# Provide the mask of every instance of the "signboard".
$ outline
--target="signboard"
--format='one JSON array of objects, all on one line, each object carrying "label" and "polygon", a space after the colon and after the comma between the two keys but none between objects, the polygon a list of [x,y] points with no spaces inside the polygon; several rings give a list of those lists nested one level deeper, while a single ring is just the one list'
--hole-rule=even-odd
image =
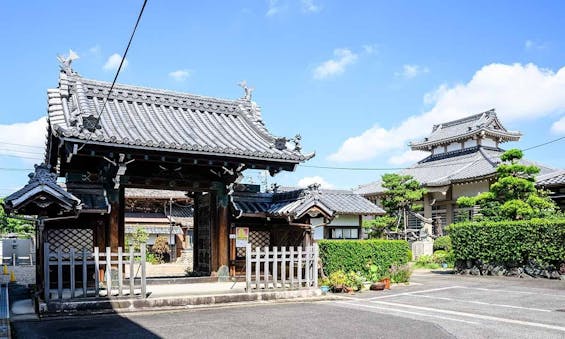
[{"label": "signboard", "polygon": [[249,228],[247,227],[236,227],[236,247],[244,247],[248,244],[249,238]]}]

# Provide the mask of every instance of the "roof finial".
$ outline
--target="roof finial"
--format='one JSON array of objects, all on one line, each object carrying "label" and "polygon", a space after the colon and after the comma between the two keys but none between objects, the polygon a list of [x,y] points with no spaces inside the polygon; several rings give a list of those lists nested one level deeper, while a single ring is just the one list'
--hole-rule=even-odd
[{"label": "roof finial", "polygon": [[71,66],[72,61],[78,59],[79,57],[77,53],[75,53],[71,48],[69,51],[69,55],[66,57],[59,55],[58,54],[57,58],[60,63],[60,69],[68,75],[75,73],[72,69]]},{"label": "roof finial", "polygon": [[247,86],[247,84],[246,80],[244,80],[237,84],[244,89],[244,97],[240,98],[247,101],[251,101],[252,95],[252,93],[254,89]]}]

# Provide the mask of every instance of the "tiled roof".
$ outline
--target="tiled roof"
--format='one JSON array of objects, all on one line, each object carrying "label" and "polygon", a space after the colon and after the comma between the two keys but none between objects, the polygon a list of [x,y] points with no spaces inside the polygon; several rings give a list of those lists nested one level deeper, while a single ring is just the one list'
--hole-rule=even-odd
[{"label": "tiled roof", "polygon": [[143,228],[148,234],[169,235],[169,231],[173,234],[183,234],[182,229],[178,226],[173,226],[171,229],[170,226],[164,226],[146,225],[140,224],[142,225],[129,225],[125,224],[125,234],[133,234],[136,230],[139,227]]},{"label": "tiled roof", "polygon": [[86,79],[69,69],[60,73],[60,80],[58,88],[48,90],[48,108],[49,122],[54,134],[69,140],[89,140],[93,143],[180,153],[199,154],[296,163],[311,158],[314,154],[304,155],[300,152],[299,142],[291,149],[287,148],[285,138],[275,138],[264,126],[259,106],[247,98],[235,100],[222,99],[156,89],[116,84],[105,107],[98,125],[95,126],[104,101],[110,89],[110,83]]},{"label": "tiled roof", "polygon": [[145,198],[154,199],[167,199],[165,200],[174,199],[181,199],[186,200],[191,198],[186,197],[186,192],[181,191],[167,190],[146,189],[132,188],[125,188],[125,197],[133,199]]},{"label": "tiled roof", "polygon": [[517,141],[521,137],[521,133],[514,131],[509,131],[505,129],[497,117],[494,109],[489,111],[473,115],[460,119],[433,126],[432,132],[428,137],[423,140],[409,143],[413,150],[426,150],[436,145],[447,144],[455,141],[467,139],[476,135],[490,135],[506,141]]},{"label": "tiled roof", "polygon": [[235,192],[232,196],[232,202],[235,210],[243,214],[263,214],[266,216],[289,216],[295,218],[299,218],[311,208],[315,207],[322,210],[332,216],[337,214],[362,215],[378,215],[386,213],[383,210],[363,197],[350,191],[342,190],[319,190],[316,188],[309,188],[305,189],[296,189],[273,193],[245,193]]},{"label": "tiled roof", "polygon": [[[399,174],[404,175],[411,175],[424,186],[431,187],[448,185],[454,183],[460,183],[477,179],[491,177],[495,175],[497,165],[501,162],[500,157],[504,152],[503,150],[484,147],[475,147],[475,148],[451,152],[437,156],[431,156],[421,161],[410,168],[400,171]],[[375,182],[364,185],[354,191],[359,194],[366,195],[379,193],[385,191],[380,182]],[[546,166],[523,158],[520,162],[526,165],[534,165],[540,168],[540,174],[547,174],[555,170]]]},{"label": "tiled roof", "polygon": [[554,186],[558,186],[565,185],[565,169],[560,169],[562,170],[559,170],[542,175],[539,175],[536,179],[536,184],[539,186],[549,187]]},{"label": "tiled roof", "polygon": [[80,208],[80,199],[73,195],[57,184],[57,175],[51,172],[49,166],[43,165],[35,165],[35,173],[29,173],[30,180],[24,187],[8,196],[4,200],[4,206],[7,211],[15,211],[22,214],[37,214],[37,212],[48,207],[52,209],[55,203],[60,211],[69,212]]}]

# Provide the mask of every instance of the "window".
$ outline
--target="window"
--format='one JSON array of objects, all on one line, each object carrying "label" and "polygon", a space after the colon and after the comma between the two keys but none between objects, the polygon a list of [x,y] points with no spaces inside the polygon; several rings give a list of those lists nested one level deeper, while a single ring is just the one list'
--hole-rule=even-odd
[{"label": "window", "polygon": [[331,239],[358,239],[358,229],[356,228],[332,228],[331,231]]}]

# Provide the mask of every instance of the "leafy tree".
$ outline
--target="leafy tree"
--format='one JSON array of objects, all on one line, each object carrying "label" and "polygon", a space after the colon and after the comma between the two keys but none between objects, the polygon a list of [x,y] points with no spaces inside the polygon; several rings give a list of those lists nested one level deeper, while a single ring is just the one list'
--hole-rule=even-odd
[{"label": "leafy tree", "polygon": [[[6,215],[3,208],[0,206],[0,233],[4,234],[9,233],[15,233],[19,235],[29,237],[34,231],[34,227],[32,222],[14,218],[11,218]],[[3,204],[3,199],[0,199],[0,205],[4,205]]]},{"label": "leafy tree", "polygon": [[413,204],[417,201],[422,200],[423,195],[427,192],[425,188],[422,188],[420,183],[410,175],[388,174],[384,174],[382,177],[382,186],[387,189],[383,194],[382,205],[389,215],[396,216],[404,210],[420,210],[423,206]]},{"label": "leafy tree", "polygon": [[419,182],[409,175],[389,174],[382,175],[382,186],[386,189],[382,196],[382,204],[388,215],[375,218],[374,220],[368,220],[363,222],[363,226],[366,231],[373,238],[382,238],[385,229],[392,229],[398,226],[401,218],[404,216],[404,210],[410,210],[414,211],[422,209],[422,205],[415,205],[414,203],[421,200],[426,191]]},{"label": "leafy tree", "polygon": [[141,245],[146,243],[149,237],[148,233],[143,227],[137,226],[132,234],[127,236],[126,244],[129,246],[133,246],[134,250],[134,251],[138,251],[141,249]]},{"label": "leafy tree", "polygon": [[502,154],[501,159],[503,162],[497,168],[497,181],[491,185],[489,191],[481,193],[474,197],[461,197],[457,200],[457,204],[462,207],[480,206],[483,218],[494,221],[527,219],[551,216],[555,214],[557,209],[555,204],[548,196],[546,191],[538,190],[535,186],[535,175],[539,173],[540,169],[532,165],[525,165],[518,162],[523,156],[523,152],[517,149],[511,149]]},{"label": "leafy tree", "polygon": [[158,258],[159,262],[163,262],[168,258],[170,251],[169,245],[166,237],[164,236],[158,236],[155,240],[155,241],[152,247],[152,253],[154,253],[157,258]]},{"label": "leafy tree", "polygon": [[372,220],[363,220],[362,226],[370,238],[382,238],[384,235],[384,230],[392,228],[397,222],[397,218],[395,217],[384,215],[386,216],[379,216]]}]

